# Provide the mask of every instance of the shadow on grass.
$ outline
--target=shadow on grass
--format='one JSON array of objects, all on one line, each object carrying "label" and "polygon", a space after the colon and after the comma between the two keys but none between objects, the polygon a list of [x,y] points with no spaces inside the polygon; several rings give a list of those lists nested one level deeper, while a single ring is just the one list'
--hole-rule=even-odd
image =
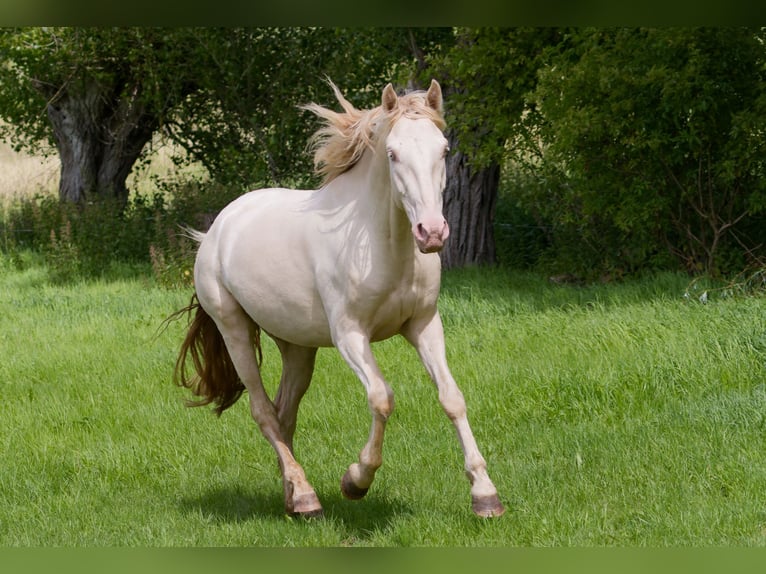
[{"label": "shadow on grass", "polygon": [[413,514],[413,509],[400,499],[393,498],[384,494],[370,493],[363,500],[353,501],[344,498],[339,491],[324,495],[322,502],[325,512],[325,516],[338,522],[347,532],[351,540],[355,539],[362,540],[369,538],[371,533],[386,530],[390,524]]},{"label": "shadow on grass", "polygon": [[[187,513],[200,513],[220,523],[236,523],[252,520],[265,520],[281,519],[285,516],[281,490],[277,489],[267,493],[252,493],[236,487],[216,488],[199,496],[182,498],[180,502],[181,509]],[[369,495],[368,498],[358,501],[347,500],[339,493],[319,493],[324,510],[324,518],[317,521],[318,526],[329,520],[340,528],[347,540],[366,540],[372,533],[385,530],[388,525],[399,517],[411,515],[413,510],[401,501],[384,496]]]},{"label": "shadow on grass", "polygon": [[200,513],[221,523],[234,523],[246,521],[255,518],[272,518],[284,515],[282,493],[278,491],[263,493],[252,493],[236,487],[224,487],[214,489],[195,497],[186,497],[181,499],[180,504],[183,511],[188,513],[192,512]]}]

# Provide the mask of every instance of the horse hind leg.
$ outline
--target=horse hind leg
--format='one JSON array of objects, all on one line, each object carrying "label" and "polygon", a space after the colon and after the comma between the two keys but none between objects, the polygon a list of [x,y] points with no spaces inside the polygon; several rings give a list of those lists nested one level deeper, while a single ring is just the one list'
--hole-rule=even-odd
[{"label": "horse hind leg", "polygon": [[263,385],[258,364],[252,349],[249,329],[253,323],[242,313],[238,322],[239,328],[229,328],[224,336],[230,353],[242,380],[249,392],[251,413],[261,431],[273,447],[277,455],[282,473],[286,512],[291,515],[299,515],[307,517],[322,515],[322,508],[316,494],[306,478],[304,471],[294,457],[292,451],[292,436],[284,437],[275,404],[268,398]]},{"label": "horse hind leg", "polygon": [[254,323],[228,293],[218,291],[220,298],[215,304],[208,304],[209,308],[215,309],[215,322],[228,352],[231,362],[248,392],[251,414],[263,434],[275,450],[282,475],[285,505],[287,514],[308,517],[322,515],[322,508],[317,496],[307,479],[303,470],[292,454],[289,444],[282,433],[275,405],[269,398],[264,389],[259,366],[253,346]]},{"label": "horse hind leg", "polygon": [[282,435],[290,450],[294,455],[293,440],[296,427],[298,407],[302,398],[309,387],[313,373],[317,349],[299,346],[274,338],[281,354],[283,367],[280,383],[274,401]]}]

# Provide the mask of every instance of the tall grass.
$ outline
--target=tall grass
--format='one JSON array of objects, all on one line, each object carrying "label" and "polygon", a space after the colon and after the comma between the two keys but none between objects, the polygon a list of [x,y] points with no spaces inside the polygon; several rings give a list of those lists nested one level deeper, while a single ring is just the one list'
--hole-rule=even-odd
[{"label": "tall grass", "polygon": [[[326,509],[323,520],[304,521],[285,518],[276,459],[252,421],[244,399],[219,419],[208,411],[183,407],[184,393],[169,381],[184,325],[176,322],[160,334],[156,330],[166,315],[188,302],[188,289],[160,289],[152,279],[103,280],[53,286],[43,265],[27,260],[23,272],[0,257],[0,410],[3,463],[0,467],[0,546],[640,546],[763,545],[766,540],[766,421],[766,314],[762,297],[711,298],[707,305],[683,296],[689,280],[667,274],[617,285],[556,286],[535,275],[485,270],[447,272],[440,302],[452,370],[468,401],[471,422],[508,512],[497,521],[474,518],[457,440],[413,351],[398,338],[375,345],[376,357],[396,393],[397,407],[388,427],[382,467],[366,499],[351,503],[340,496],[339,479],[368,436],[369,416],[362,387],[334,350],[320,350],[315,376],[301,410],[295,448]],[[278,352],[266,344],[264,374],[271,393],[279,376]]]},{"label": "tall grass", "polygon": [[154,142],[147,156],[128,177],[129,196],[126,202],[108,198],[95,199],[83,205],[60,203],[53,187],[34,187],[28,173],[34,173],[36,164],[38,178],[56,162],[14,152],[7,146],[0,147],[0,250],[13,258],[20,252],[31,250],[43,255],[51,280],[64,283],[79,279],[112,276],[118,270],[151,265],[157,279],[167,285],[190,285],[190,267],[193,260],[192,245],[180,231],[183,226],[203,227],[220,208],[244,191],[233,186],[224,187],[209,180],[203,167],[197,163],[175,164],[174,158],[183,156],[182,149],[165,144],[159,139]]}]

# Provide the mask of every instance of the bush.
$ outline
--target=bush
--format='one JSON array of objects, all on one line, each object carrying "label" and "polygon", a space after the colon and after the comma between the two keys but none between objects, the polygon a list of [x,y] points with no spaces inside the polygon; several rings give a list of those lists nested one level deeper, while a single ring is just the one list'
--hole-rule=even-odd
[{"label": "bush", "polygon": [[550,246],[550,228],[521,204],[516,193],[518,181],[510,181],[506,178],[501,184],[501,188],[499,192],[494,221],[494,233],[498,263],[504,267],[520,269],[531,269],[540,265],[543,255]]},{"label": "bush", "polygon": [[188,227],[205,230],[223,206],[239,195],[240,190],[212,183],[204,184],[194,181],[170,183],[151,195],[133,193],[126,206],[110,199],[83,205],[62,203],[52,196],[39,196],[18,200],[6,209],[0,222],[0,249],[9,255],[28,250],[40,253],[44,257],[52,282],[67,282],[80,278],[96,278],[111,275],[127,266],[145,271],[151,269],[158,283],[168,286],[191,284],[195,245],[183,232]]},{"label": "bush", "polygon": [[579,235],[586,257],[604,255],[603,267],[618,266],[628,271],[672,264],[694,274],[728,275],[745,266],[765,264],[763,215],[766,210],[766,172],[764,134],[766,111],[763,31],[737,28],[625,29],[578,29],[542,71],[532,99],[537,107],[544,160],[540,174],[547,180],[527,196],[555,226],[556,234],[563,233],[564,247]]}]

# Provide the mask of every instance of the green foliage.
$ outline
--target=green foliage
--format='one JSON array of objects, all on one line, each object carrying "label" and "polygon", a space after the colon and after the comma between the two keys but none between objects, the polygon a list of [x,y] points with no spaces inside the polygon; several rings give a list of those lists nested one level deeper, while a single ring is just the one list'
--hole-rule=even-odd
[{"label": "green foliage", "polygon": [[535,88],[538,70],[544,63],[545,47],[558,44],[561,32],[554,28],[515,27],[511,28],[465,28],[456,30],[454,45],[448,47],[435,65],[447,78],[448,91],[447,112],[448,125],[455,131],[461,147],[475,165],[485,166],[491,163],[502,163],[509,158],[525,158],[530,152],[530,141],[523,141],[531,137],[528,116],[527,95]]},{"label": "green foliage", "polygon": [[518,172],[507,170],[501,180],[495,215],[494,233],[496,244],[498,263],[502,266],[515,269],[540,269],[542,260],[550,248],[550,243],[553,238],[549,230],[518,198],[518,188],[526,183],[518,180]]},{"label": "green foliage", "polygon": [[198,42],[204,46],[211,65],[197,67],[197,80],[203,87],[180,104],[177,110],[177,119],[166,126],[172,137],[186,147],[192,159],[202,162],[217,180],[227,184],[236,183],[248,188],[273,186],[309,187],[317,183],[306,144],[317,124],[299,106],[313,101],[332,106],[335,99],[325,79],[331,79],[354,105],[360,108],[378,106],[383,86],[398,74],[409,54],[408,33],[405,29],[267,28],[235,28],[197,31]]},{"label": "green foliage", "polygon": [[[693,273],[729,274],[754,264],[763,265],[766,145],[764,139],[766,53],[762,29],[691,28],[609,29],[500,28],[456,29],[455,43],[435,60],[449,79],[448,116],[460,146],[477,166],[500,163],[504,170],[497,220],[502,229],[537,229],[542,231],[528,253],[517,258],[586,277],[619,276],[647,268],[681,268]],[[522,235],[500,235],[499,253],[525,247]]]},{"label": "green foliage", "polygon": [[[196,88],[197,68],[207,66],[204,49],[196,39],[197,30],[188,28],[98,27],[92,28],[70,27],[27,27],[0,29],[0,105],[0,116],[8,123],[0,124],[0,137],[13,141],[16,148],[26,147],[36,150],[39,143],[55,144],[45,108],[65,95],[81,98],[88,84],[98,84],[100,98],[92,102],[94,117],[98,116],[98,107],[108,107],[121,98],[135,99],[144,109],[144,114],[153,116],[161,123],[167,120],[170,112],[177,103]],[[115,109],[112,129],[120,129],[120,109]]]},{"label": "green foliage", "polygon": [[17,250],[27,248],[35,249],[43,254],[54,277],[64,281],[82,277],[97,277],[109,272],[113,265],[119,263],[138,263],[147,260],[149,245],[152,239],[152,216],[164,209],[162,197],[157,195],[151,203],[141,196],[134,197],[126,210],[116,201],[107,200],[82,207],[58,201],[50,196],[18,201],[16,206],[10,208],[2,224],[13,231],[12,248]]},{"label": "green foliage", "polygon": [[19,267],[24,267],[18,255],[28,249],[43,255],[52,280],[61,284],[88,278],[107,277],[122,273],[131,266],[140,272],[152,269],[158,282],[168,287],[191,284],[193,263],[197,245],[184,234],[184,228],[206,229],[221,208],[242,193],[237,187],[189,180],[181,182],[169,182],[151,196],[134,193],[126,206],[115,200],[106,200],[82,206],[60,202],[50,195],[18,200],[6,209],[0,222],[0,234],[4,239],[1,249],[7,256],[17,258]]},{"label": "green foliage", "polygon": [[749,29],[661,29],[604,29],[574,31],[551,53],[534,92],[534,102],[539,109],[545,154],[540,170],[548,184],[528,197],[553,223],[582,236],[583,243],[592,243],[605,259],[590,264],[622,267],[628,271],[650,264],[668,250],[688,271],[715,273],[740,269],[755,257],[763,234],[749,235],[744,232],[759,216],[765,197],[763,123],[765,51],[760,33]]},{"label": "green foliage", "polygon": [[83,263],[79,247],[73,241],[71,221],[64,215],[64,221],[58,233],[52,228],[50,234],[50,242],[45,251],[45,258],[48,268],[51,281],[55,283],[64,283],[73,281],[81,278]]}]

